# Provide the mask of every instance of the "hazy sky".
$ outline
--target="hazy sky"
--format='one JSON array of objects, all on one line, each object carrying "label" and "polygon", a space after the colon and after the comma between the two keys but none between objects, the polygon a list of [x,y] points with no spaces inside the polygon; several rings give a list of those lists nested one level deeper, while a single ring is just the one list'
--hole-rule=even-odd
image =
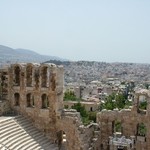
[{"label": "hazy sky", "polygon": [[150,0],[0,0],[0,44],[14,48],[21,48],[30,49],[42,54],[53,55],[73,60],[91,60],[111,62],[129,62],[150,63]]}]

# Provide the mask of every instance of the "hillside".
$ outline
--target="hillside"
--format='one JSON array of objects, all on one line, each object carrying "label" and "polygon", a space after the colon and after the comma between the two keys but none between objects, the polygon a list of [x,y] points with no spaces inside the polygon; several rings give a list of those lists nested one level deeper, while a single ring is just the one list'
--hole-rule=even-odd
[{"label": "hillside", "polygon": [[49,56],[41,55],[31,50],[21,49],[14,49],[6,46],[0,45],[0,62],[1,66],[3,64],[13,63],[20,62],[44,62],[48,60],[59,60],[64,61],[64,59],[57,57],[53,56]]},{"label": "hillside", "polygon": [[80,83],[83,81],[87,83],[88,83],[94,80],[105,80],[106,78],[113,77],[118,78],[122,81],[127,80],[134,80],[134,81],[139,83],[146,82],[150,82],[149,80],[150,78],[150,64],[146,64],[128,63],[108,63],[104,62],[86,61],[63,61],[52,60],[47,62],[58,64],[56,65],[63,65],[65,70],[65,80],[67,83],[72,82],[76,82]]}]

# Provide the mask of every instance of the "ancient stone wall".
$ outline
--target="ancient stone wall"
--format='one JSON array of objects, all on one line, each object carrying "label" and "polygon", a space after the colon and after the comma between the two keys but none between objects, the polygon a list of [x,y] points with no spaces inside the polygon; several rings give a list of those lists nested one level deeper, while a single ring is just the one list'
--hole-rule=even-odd
[{"label": "ancient stone wall", "polygon": [[99,150],[99,135],[100,131],[97,123],[92,123],[86,126],[84,126],[81,120],[80,114],[74,110],[64,110],[62,114],[61,120],[60,120],[58,128],[59,130],[63,130],[63,131],[66,135],[66,149],[69,150]]},{"label": "ancient stone wall", "polygon": [[1,101],[0,99],[0,116],[8,113],[9,111],[10,113],[10,106],[9,101]]},{"label": "ancient stone wall", "polygon": [[[35,64],[30,63],[26,64],[15,64],[11,65],[8,69],[0,71],[0,82],[1,88],[0,93],[1,97],[0,110],[0,114],[12,110],[21,114],[27,117],[32,120],[34,126],[43,131],[44,134],[55,142],[57,142],[59,146],[63,146],[68,150],[109,150],[109,136],[113,136],[115,122],[120,122],[122,135],[128,138],[135,137],[134,148],[137,150],[148,150],[150,146],[150,103],[150,92],[147,90],[136,91],[134,98],[133,105],[130,109],[116,110],[111,111],[103,110],[97,114],[97,124],[91,123],[90,125],[86,126],[83,125],[81,119],[80,114],[74,110],[64,110],[63,105],[63,82],[64,76],[63,71],[63,67],[52,64]],[[140,103],[144,101],[148,102],[147,104],[146,110],[141,110]],[[142,133],[141,134],[139,128],[142,124],[142,129],[147,130]]]},{"label": "ancient stone wall", "polygon": [[8,97],[8,79],[9,81],[8,77],[9,79],[8,72],[8,68],[4,68],[6,69],[0,69],[0,115],[6,114],[6,113],[10,111],[10,105]]},{"label": "ancient stone wall", "polygon": [[[150,113],[150,98],[149,91],[143,90],[145,91],[142,91],[136,92],[135,97],[132,108],[130,109],[116,110],[110,111],[104,110],[98,113],[97,116],[97,121],[100,127],[101,131],[101,148],[105,150],[107,150],[109,146],[109,136],[113,136],[114,130],[114,122],[117,121],[121,123],[121,131],[124,136],[129,138],[131,136],[135,136],[135,146],[136,150],[148,150],[148,149],[150,146],[150,133],[149,135],[150,129],[150,119],[149,121]],[[146,98],[148,104],[147,106],[147,110],[142,110],[142,112],[139,108],[139,97],[143,94]],[[139,135],[138,130],[138,126],[141,124],[145,125],[146,130],[146,134],[144,135]]]},{"label": "ancient stone wall", "polygon": [[[94,143],[99,143],[98,139],[99,135],[99,127],[95,124],[91,124],[87,126],[84,126],[81,121],[80,114],[74,110],[63,110],[63,82],[64,76],[63,71],[63,67],[52,64],[40,64],[26,63],[24,64],[14,64],[9,67],[5,73],[7,77],[5,81],[6,81],[7,89],[6,93],[3,92],[3,98],[5,94],[5,103],[0,105],[0,114],[3,110],[4,113],[4,106],[8,106],[13,111],[23,115],[32,120],[34,126],[41,130],[47,137],[58,143],[59,146],[65,147],[66,150],[84,150],[93,149],[98,150],[98,145]],[[1,70],[1,75],[4,74]]]},{"label": "ancient stone wall", "polygon": [[9,80],[8,97],[10,100],[11,108],[16,111],[25,116],[29,117],[33,122],[35,126],[41,130],[51,138],[55,136],[56,136],[56,122],[57,118],[60,114],[60,110],[62,110],[63,106],[63,72],[63,67],[54,65],[55,64],[34,64],[30,63],[28,64],[15,64],[11,65],[8,72],[9,76]]}]

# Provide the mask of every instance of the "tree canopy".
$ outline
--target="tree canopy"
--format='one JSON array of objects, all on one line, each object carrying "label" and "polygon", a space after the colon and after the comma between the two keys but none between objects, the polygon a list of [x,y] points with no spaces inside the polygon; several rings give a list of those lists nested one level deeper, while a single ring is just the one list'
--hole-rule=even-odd
[{"label": "tree canopy", "polygon": [[83,124],[86,125],[90,123],[91,121],[96,122],[96,112],[88,112],[86,111],[85,106],[81,105],[81,104],[79,101],[76,105],[75,103],[73,107],[72,105],[72,108],[78,110],[76,111],[80,112],[80,116],[81,114]]},{"label": "tree canopy", "polygon": [[101,103],[100,110],[104,109],[111,110],[112,110],[116,108],[121,109],[126,108],[131,105],[131,101],[130,103],[126,98],[126,95],[122,94],[123,93],[119,93],[115,94],[117,93],[113,93],[106,98],[104,103],[102,105]]}]

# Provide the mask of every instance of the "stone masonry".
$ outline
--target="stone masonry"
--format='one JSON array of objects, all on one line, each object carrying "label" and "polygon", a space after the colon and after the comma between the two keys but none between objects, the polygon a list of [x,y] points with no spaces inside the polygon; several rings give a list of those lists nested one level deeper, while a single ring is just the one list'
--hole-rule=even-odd
[{"label": "stone masonry", "polygon": [[6,114],[10,111],[20,114],[30,119],[35,127],[42,131],[48,138],[57,143],[59,147],[68,150],[79,150],[98,149],[98,145],[93,143],[98,142],[99,132],[99,127],[95,124],[91,124],[88,126],[84,126],[81,121],[80,114],[74,110],[64,110],[63,105],[63,82],[64,78],[63,67],[52,64],[44,63],[46,64],[28,63],[22,63],[20,64],[13,64],[4,70],[3,69],[0,71],[1,95],[0,111],[0,115]]},{"label": "stone masonry", "polygon": [[[150,115],[150,91],[146,90],[139,90],[141,91],[137,91],[135,94],[133,105],[131,108],[132,109],[115,110],[111,111],[105,110],[102,111],[97,114],[97,121],[100,127],[101,131],[101,148],[105,150],[108,150],[109,148],[109,136],[113,136],[114,130],[114,123],[115,121],[119,121],[121,123],[121,127],[122,133],[125,137],[130,138],[134,138],[134,148],[132,149],[141,150],[149,150],[150,148],[150,133],[149,135],[150,129],[150,119],[149,121]],[[141,96],[144,96],[148,104],[147,106],[147,110],[140,110],[139,107],[139,100]],[[140,124],[146,125],[145,126],[146,132],[147,133],[143,135],[139,135],[138,130],[138,128]],[[116,149],[114,148],[113,150],[117,150],[117,147]]]},{"label": "stone masonry", "polygon": [[[133,105],[130,109],[116,110],[111,111],[105,110],[97,113],[97,123],[92,123],[87,126],[84,126],[81,120],[80,114],[74,110],[65,110],[63,107],[63,82],[64,78],[63,67],[52,64],[44,63],[46,64],[26,63],[20,64],[13,64],[7,68],[0,70],[0,115],[2,115],[12,111],[22,115],[30,119],[33,125],[40,130],[50,139],[56,143],[58,143],[59,148],[62,148],[68,150],[120,150],[121,148],[114,145],[112,147],[109,142],[110,136],[114,136],[114,125],[117,120],[121,123],[121,131],[123,136],[127,138],[132,138],[134,141],[134,147],[123,147],[123,150],[129,150],[133,149],[140,150],[149,150],[150,148],[150,105],[150,91],[146,90],[141,90],[136,92],[134,98]],[[147,102],[147,109],[142,111],[139,107],[142,96]],[[139,126],[142,124],[146,130],[143,134],[139,133]]]}]

